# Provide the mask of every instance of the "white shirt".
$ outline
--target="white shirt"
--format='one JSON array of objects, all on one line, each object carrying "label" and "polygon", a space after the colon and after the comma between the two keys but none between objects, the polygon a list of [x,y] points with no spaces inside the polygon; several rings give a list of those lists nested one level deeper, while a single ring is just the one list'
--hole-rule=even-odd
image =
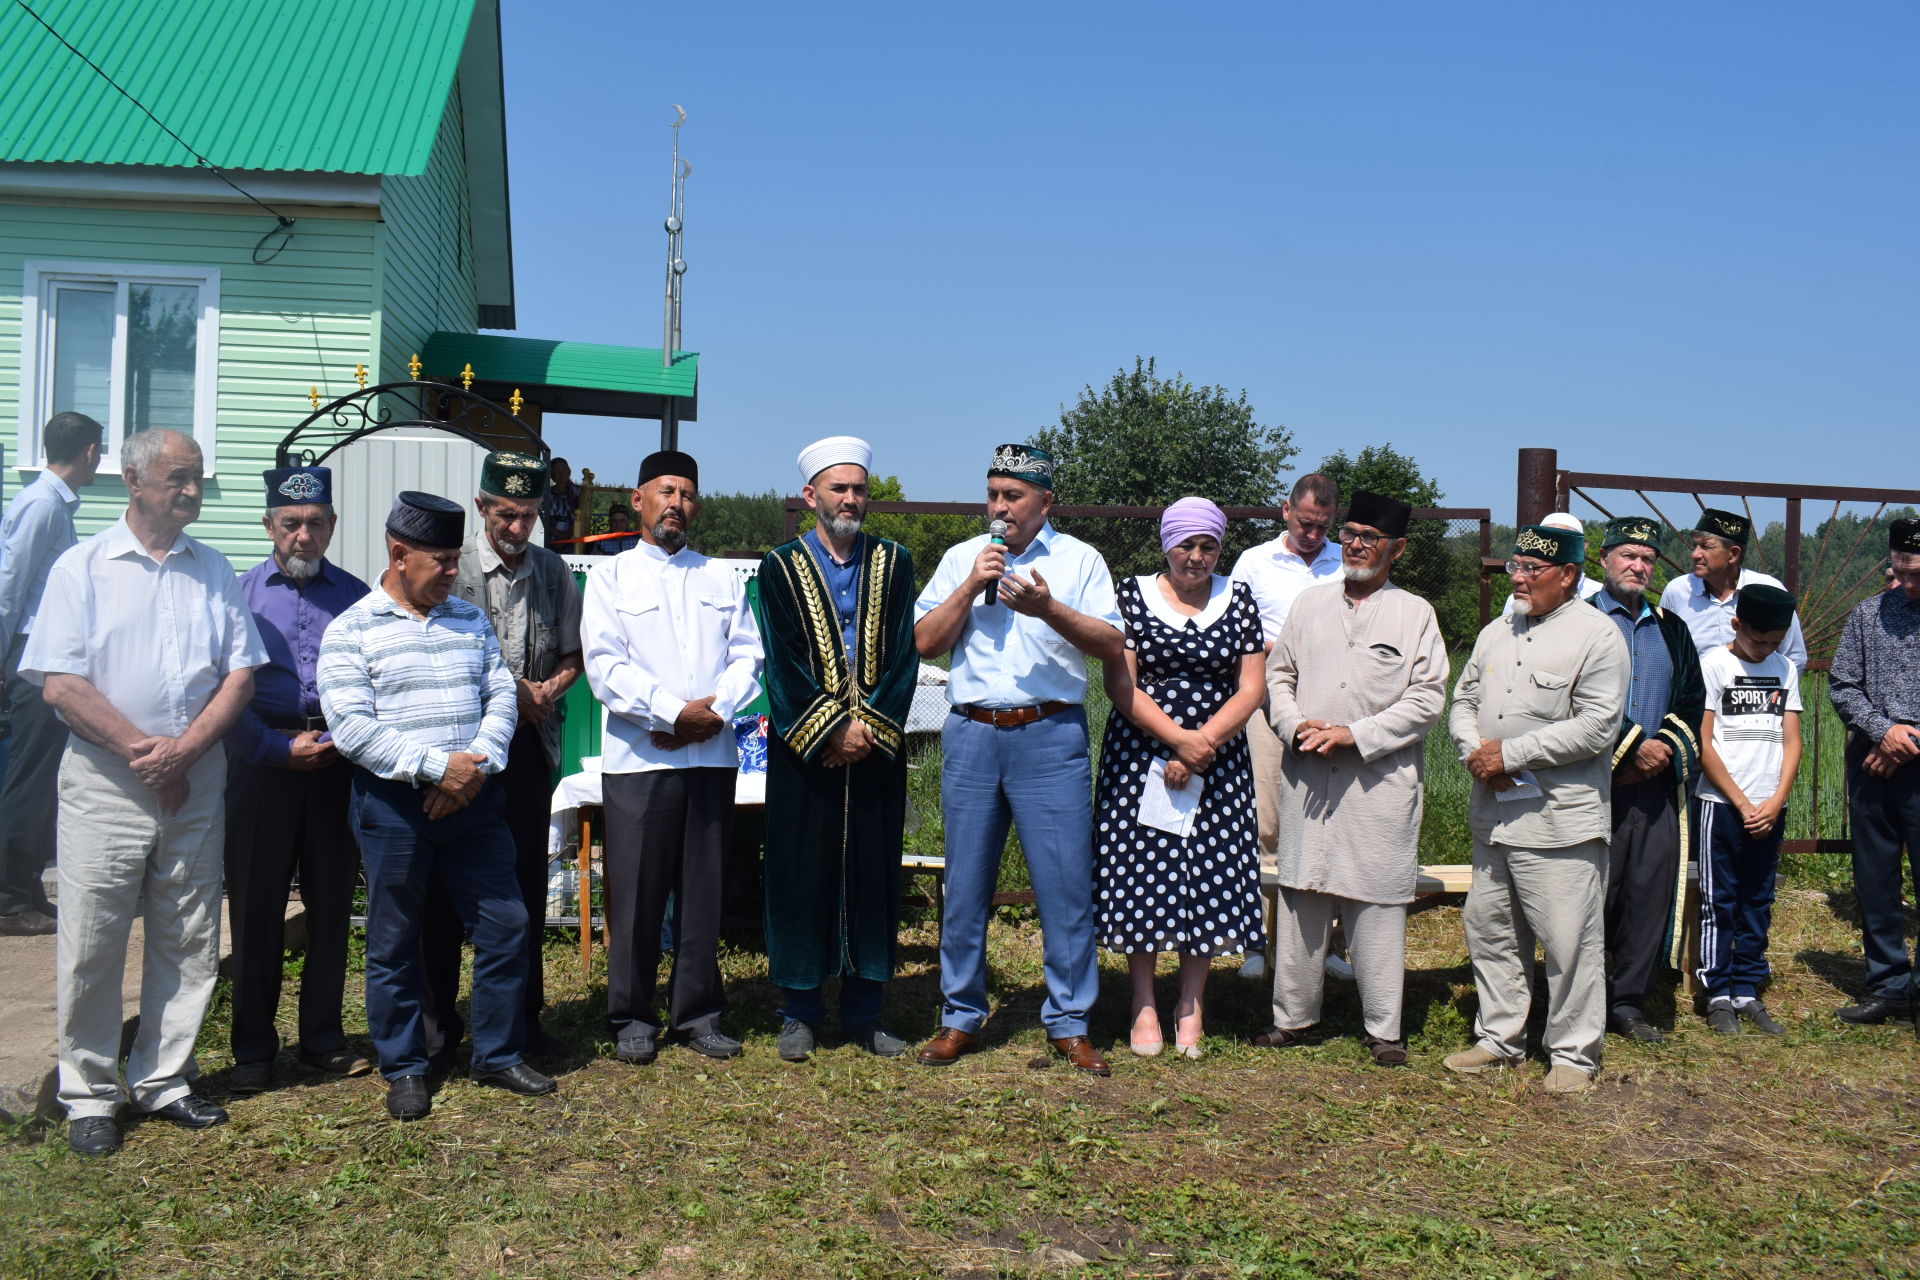
[{"label": "white shirt", "polygon": [[[581,626],[586,677],[595,695],[609,712],[601,767],[606,774],[698,767],[738,768],[738,757],[731,722],[736,711],[755,697],[764,651],[740,577],[688,548],[670,557],[659,547],[644,541],[588,577]],[[673,750],[655,748],[648,737],[653,731],[670,732],[687,702],[713,694],[712,711],[728,724],[716,737]]]},{"label": "white shirt", "polygon": [[[1797,667],[1778,651],[1754,665],[1739,658],[1728,645],[1704,653],[1701,664],[1706,709],[1714,714],[1711,742],[1733,782],[1753,805],[1763,804],[1777,792],[1784,760],[1784,714],[1803,711]],[[1696,795],[1725,804],[1728,800],[1702,773],[1696,785]]]},{"label": "white shirt", "polygon": [[140,545],[123,518],[68,550],[53,565],[21,666],[22,675],[40,685],[49,673],[82,676],[143,735],[180,736],[207,705],[224,679],[235,671],[265,665],[267,655],[231,565],[224,555],[182,533],[159,563]]},{"label": "white shirt", "polygon": [[[1001,709],[1030,706],[1049,701],[1084,703],[1088,683],[1084,655],[1046,622],[1013,611],[1003,601],[987,606],[979,601],[984,589],[973,597],[959,642],[954,648],[947,694],[950,704]],[[1007,557],[1007,572],[1029,576],[1037,568],[1054,598],[1074,610],[1121,630],[1122,622],[1110,573],[1100,552],[1081,540],[1054,530],[1047,521],[1023,551]],[[969,574],[988,537],[982,534],[948,549],[916,603],[916,622],[949,598]]]},{"label": "white shirt", "polygon": [[1260,610],[1265,643],[1270,647],[1277,642],[1293,600],[1305,589],[1340,574],[1343,559],[1341,547],[1329,538],[1310,562],[1290,549],[1287,534],[1283,536],[1249,548],[1237,558],[1229,578],[1247,583]]},{"label": "white shirt", "polygon": [[[1605,584],[1600,580],[1582,575],[1578,581],[1578,595],[1580,600],[1588,600],[1597,594]],[[1515,610],[1518,599],[1510,594],[1501,609],[1501,617],[1510,616]]]},{"label": "white shirt", "polygon": [[[1739,588],[1755,583],[1784,588],[1779,579],[1758,571],[1741,569],[1734,591],[1724,601],[1715,599],[1707,590],[1704,578],[1691,574],[1669,581],[1659,601],[1662,607],[1677,614],[1687,625],[1702,657],[1714,648],[1727,646],[1733,635],[1732,626]],[[1806,666],[1807,651],[1797,611],[1778,652],[1800,669]]]}]

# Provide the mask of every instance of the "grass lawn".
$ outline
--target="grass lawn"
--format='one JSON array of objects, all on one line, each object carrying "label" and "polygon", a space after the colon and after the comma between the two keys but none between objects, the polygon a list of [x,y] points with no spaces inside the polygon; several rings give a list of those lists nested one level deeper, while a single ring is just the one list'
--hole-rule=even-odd
[{"label": "grass lawn", "polygon": [[[1353,988],[1333,983],[1326,1021],[1340,1037],[1312,1050],[1255,1051],[1244,1040],[1267,1023],[1264,993],[1220,962],[1204,1060],[1118,1058],[1111,1080],[1084,1078],[1040,1056],[1038,931],[1028,910],[1002,909],[993,930],[996,1017],[988,1050],[942,1073],[833,1046],[802,1066],[773,1054],[774,1004],[754,935],[730,938],[725,957],[745,1057],[719,1065],[674,1048],[649,1068],[626,1067],[607,1058],[600,980],[583,981],[573,943],[555,934],[547,955],[553,1025],[577,1047],[556,1097],[524,1101],[454,1079],[438,1091],[431,1119],[403,1127],[385,1119],[379,1079],[323,1080],[281,1056],[282,1088],[231,1103],[233,1123],[197,1136],[157,1124],[139,1126],[116,1158],[88,1163],[39,1131],[21,1128],[0,1151],[0,1276],[249,1277],[974,1276],[1366,1276],[1894,1275],[1920,1273],[1920,1046],[1909,1029],[1841,1030],[1829,1015],[1859,971],[1847,900],[1815,876],[1790,879],[1778,908],[1771,1007],[1792,1029],[1785,1041],[1715,1039],[1688,1013],[1664,1050],[1610,1043],[1599,1087],[1579,1099],[1545,1095],[1538,1062],[1502,1081],[1452,1079],[1438,1059],[1468,1041],[1472,996],[1456,906],[1434,904],[1413,916],[1408,1007],[1413,1067],[1395,1073],[1371,1067],[1360,1044]],[[932,1031],[937,999],[934,926],[910,920],[888,1022],[911,1037]],[[1123,968],[1107,956],[1095,1037],[1106,1042],[1126,1021]],[[202,1037],[203,1087],[225,1100],[225,1003]]]}]

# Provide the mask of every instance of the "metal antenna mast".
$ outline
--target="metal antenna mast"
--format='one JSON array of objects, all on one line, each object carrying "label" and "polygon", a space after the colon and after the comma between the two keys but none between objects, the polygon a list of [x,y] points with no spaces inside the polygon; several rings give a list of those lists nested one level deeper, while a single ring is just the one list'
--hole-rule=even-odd
[{"label": "metal antenna mast", "polygon": [[[669,213],[663,225],[669,238],[663,307],[662,367],[670,367],[681,346],[682,283],[687,264],[682,255],[684,240],[684,186],[692,167],[680,154],[680,130],[686,119],[686,112],[677,103],[673,108],[677,116],[670,126],[673,131],[673,161],[671,171]],[[674,397],[667,396],[661,422],[661,449],[678,449],[678,423]]]}]

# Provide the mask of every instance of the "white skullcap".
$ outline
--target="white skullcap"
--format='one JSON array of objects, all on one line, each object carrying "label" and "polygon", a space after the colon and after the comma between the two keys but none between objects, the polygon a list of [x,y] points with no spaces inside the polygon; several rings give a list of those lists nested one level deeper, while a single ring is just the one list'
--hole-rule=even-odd
[{"label": "white skullcap", "polygon": [[804,483],[809,483],[822,471],[838,465],[853,464],[871,471],[872,446],[860,438],[842,435],[824,438],[804,448],[798,455],[797,462]]},{"label": "white skullcap", "polygon": [[1542,526],[1576,532],[1583,532],[1583,526],[1579,519],[1566,512],[1555,512],[1545,517],[1539,522]]}]

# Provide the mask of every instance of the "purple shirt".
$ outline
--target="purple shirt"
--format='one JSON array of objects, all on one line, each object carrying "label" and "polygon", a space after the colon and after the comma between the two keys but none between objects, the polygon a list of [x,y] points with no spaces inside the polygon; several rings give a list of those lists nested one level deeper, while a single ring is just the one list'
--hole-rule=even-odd
[{"label": "purple shirt", "polygon": [[268,664],[255,669],[255,695],[226,738],[228,747],[251,763],[286,766],[290,758],[290,739],[280,730],[270,727],[262,717],[320,717],[316,670],[323,633],[336,616],[370,593],[366,583],[325,559],[315,577],[300,585],[282,573],[271,557],[240,576],[239,585],[268,655]]}]

